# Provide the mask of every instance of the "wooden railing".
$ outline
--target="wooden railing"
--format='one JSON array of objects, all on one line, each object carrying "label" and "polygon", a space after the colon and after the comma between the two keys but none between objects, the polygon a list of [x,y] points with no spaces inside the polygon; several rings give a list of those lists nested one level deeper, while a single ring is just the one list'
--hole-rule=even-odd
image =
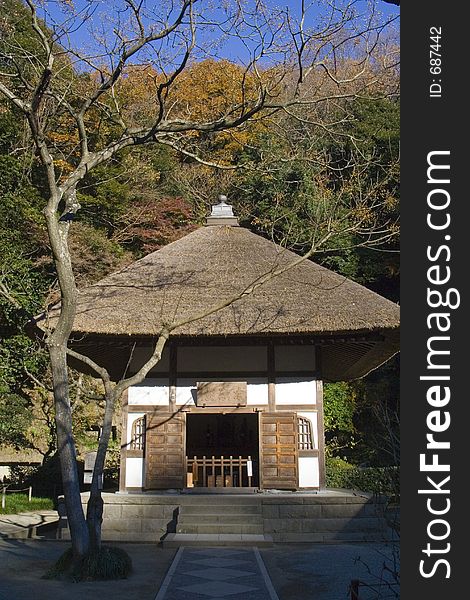
[{"label": "wooden railing", "polygon": [[253,465],[251,456],[245,457],[240,456],[236,457],[231,456],[227,457],[221,456],[186,457],[187,487],[252,487],[253,473]]}]

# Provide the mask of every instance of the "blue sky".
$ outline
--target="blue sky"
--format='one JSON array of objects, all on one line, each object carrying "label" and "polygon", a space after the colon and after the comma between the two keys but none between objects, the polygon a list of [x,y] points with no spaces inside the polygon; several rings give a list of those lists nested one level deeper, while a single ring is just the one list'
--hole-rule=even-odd
[{"label": "blue sky", "polygon": [[[117,19],[127,19],[129,15],[129,9],[122,0],[74,0],[73,5],[77,11],[82,11],[81,16],[88,13],[89,17],[86,24],[79,26],[80,19],[72,26],[68,37],[71,45],[78,49],[84,49],[88,52],[96,48],[89,29],[93,28],[96,33],[109,40],[114,37],[112,32],[117,23]],[[220,45],[217,51],[218,55],[235,61],[244,60],[247,55],[247,51],[236,37],[227,32],[225,39]],[[68,12],[69,0],[55,0],[51,2],[45,0],[44,5],[48,7],[49,13],[53,21],[60,23],[71,14]],[[268,8],[272,7],[272,15],[278,9],[288,9],[292,15],[300,14],[301,0],[290,0],[284,1],[265,0],[265,4]],[[309,7],[308,17],[305,23],[306,27],[316,24],[321,17],[322,9],[328,4],[321,0],[304,3]],[[379,0],[375,4],[384,18],[392,18],[398,16],[400,8]],[[355,9],[365,18],[370,14],[369,4],[368,0],[354,0]],[[149,10],[156,9],[156,14],[161,13],[161,8],[165,6],[166,2],[154,2],[150,0],[146,0],[146,5]],[[212,2],[212,16],[219,17],[221,13],[220,4]],[[201,37],[202,43],[207,42],[210,36],[217,38],[221,32],[214,32]],[[246,0],[247,9],[256,5],[256,0]],[[199,0],[195,6],[202,6],[208,4],[207,0]],[[147,26],[151,21],[150,16],[144,22]],[[166,47],[165,51],[171,54],[171,48]],[[202,49],[198,56],[204,56]],[[175,2],[176,7],[181,3]],[[139,59],[144,62],[145,57]],[[176,54],[173,59],[177,61]]]}]

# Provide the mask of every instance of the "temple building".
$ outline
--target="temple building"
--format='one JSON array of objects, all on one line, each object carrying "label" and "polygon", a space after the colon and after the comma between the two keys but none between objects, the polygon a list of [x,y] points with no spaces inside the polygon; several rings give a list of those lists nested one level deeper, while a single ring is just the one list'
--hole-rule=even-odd
[{"label": "temple building", "polygon": [[398,352],[399,306],[354,282],[240,227],[224,197],[208,217],[206,225],[81,291],[71,346],[107,368],[115,380],[135,373],[149,357],[158,334],[165,327],[173,328],[160,360],[141,384],[128,389],[123,405],[120,492],[135,492],[152,490],[213,488],[214,493],[236,488],[295,490],[303,489],[318,490],[325,486],[323,414],[323,381],[351,380],[362,377]]}]

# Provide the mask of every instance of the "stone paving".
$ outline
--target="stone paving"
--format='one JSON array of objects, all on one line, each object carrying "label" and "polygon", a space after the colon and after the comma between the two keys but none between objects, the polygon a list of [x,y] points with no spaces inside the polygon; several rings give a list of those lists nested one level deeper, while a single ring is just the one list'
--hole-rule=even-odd
[{"label": "stone paving", "polygon": [[28,512],[17,514],[11,514],[0,515],[0,537],[12,539],[25,539],[33,537],[43,528],[58,522],[59,518],[56,510],[43,510],[41,511]]},{"label": "stone paving", "polygon": [[279,600],[257,548],[180,548],[175,558],[164,582],[155,600],[201,600],[201,598],[216,600]]},{"label": "stone paving", "polygon": [[109,581],[85,581],[78,583],[56,580],[46,580],[41,578],[68,547],[67,543],[56,541],[42,541],[10,539],[0,539],[0,600],[154,600],[176,553],[176,549],[164,549],[152,544],[125,544],[119,546],[128,552],[132,559],[133,570],[128,579]]},{"label": "stone paving", "polygon": [[400,591],[397,582],[399,578],[399,545],[395,543],[349,543],[345,544],[275,544],[272,548],[260,549],[261,555],[280,600],[350,600],[350,584],[353,579],[359,579],[372,587],[360,587],[360,600],[392,600],[398,598]]}]

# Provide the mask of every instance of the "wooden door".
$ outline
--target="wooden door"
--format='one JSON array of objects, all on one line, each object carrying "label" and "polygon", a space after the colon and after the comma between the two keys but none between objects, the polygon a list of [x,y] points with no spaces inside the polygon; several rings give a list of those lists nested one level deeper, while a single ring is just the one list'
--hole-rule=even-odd
[{"label": "wooden door", "polygon": [[298,468],[297,417],[295,413],[261,413],[261,455],[260,459],[261,467],[260,479],[262,488],[298,489]]},{"label": "wooden door", "polygon": [[147,421],[145,459],[146,474],[145,489],[184,488],[186,476],[185,469],[185,414],[174,415],[169,413],[158,413],[153,415],[148,415]]}]

